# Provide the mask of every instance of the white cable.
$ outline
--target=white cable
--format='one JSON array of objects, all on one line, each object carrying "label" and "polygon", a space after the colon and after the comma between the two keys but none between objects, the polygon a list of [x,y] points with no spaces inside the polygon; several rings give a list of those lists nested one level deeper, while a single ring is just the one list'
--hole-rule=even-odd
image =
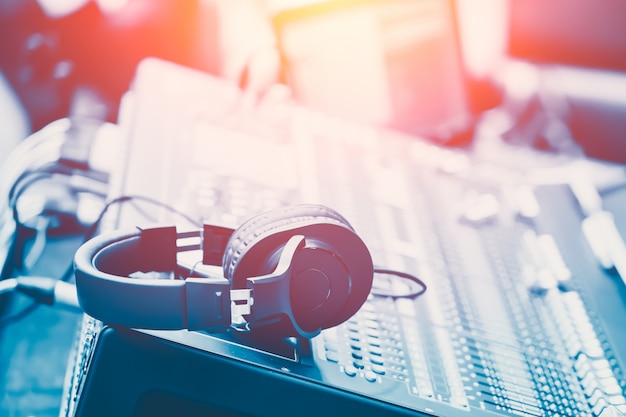
[{"label": "white cable", "polygon": [[0,281],[0,295],[12,292],[16,289],[17,285],[17,280],[14,278],[9,278],[11,279],[7,279]]},{"label": "white cable", "polygon": [[55,162],[59,159],[62,146],[66,139],[66,135],[71,126],[70,120],[66,118],[52,122],[39,131],[34,133],[26,138],[16,146],[6,159],[0,170],[0,267],[5,263],[9,252],[10,243],[16,229],[16,225],[13,219],[13,212],[8,200],[10,191],[18,179],[26,172],[39,169],[47,164]]},{"label": "white cable", "polygon": [[57,161],[60,156],[61,147],[65,141],[65,135],[70,127],[70,123],[69,119],[59,119],[23,140],[11,153],[2,167],[0,171],[0,212],[11,208],[8,205],[8,196],[11,189],[17,180],[26,172],[38,169],[47,164]]},{"label": "white cable", "polygon": [[79,304],[75,285],[54,278],[42,276],[21,276],[16,278],[11,278],[0,281],[0,294],[10,293],[15,291],[30,297],[38,302],[49,305],[53,305],[77,312],[83,312]]}]

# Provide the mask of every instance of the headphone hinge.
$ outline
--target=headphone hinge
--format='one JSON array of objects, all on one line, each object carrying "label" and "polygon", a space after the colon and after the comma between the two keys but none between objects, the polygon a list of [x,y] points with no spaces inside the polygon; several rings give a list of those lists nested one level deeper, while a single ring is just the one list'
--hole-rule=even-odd
[{"label": "headphone hinge", "polygon": [[251,308],[254,301],[252,297],[252,290],[248,289],[235,289],[230,291],[231,303],[231,321],[233,329],[240,331],[250,331],[247,320],[242,316],[251,314]]},{"label": "headphone hinge", "polygon": [[231,307],[230,282],[224,278],[187,278],[185,282],[187,323],[188,330],[205,330],[211,332],[221,332],[226,330],[231,324]]},{"label": "headphone hinge", "polygon": [[203,226],[203,243],[202,247],[203,251],[203,264],[208,265],[221,265],[226,246],[234,230],[229,228],[205,224]]},{"label": "headphone hinge", "polygon": [[305,237],[301,235],[294,235],[288,240],[283,249],[277,265],[272,273],[263,276],[247,278],[247,280],[252,299],[250,305],[253,305],[255,299],[260,302],[250,311],[249,321],[252,327],[267,320],[271,321],[280,316],[287,316],[295,328],[299,328],[295,320],[291,306],[290,291],[290,279],[292,271],[292,262],[297,252],[305,247]]}]

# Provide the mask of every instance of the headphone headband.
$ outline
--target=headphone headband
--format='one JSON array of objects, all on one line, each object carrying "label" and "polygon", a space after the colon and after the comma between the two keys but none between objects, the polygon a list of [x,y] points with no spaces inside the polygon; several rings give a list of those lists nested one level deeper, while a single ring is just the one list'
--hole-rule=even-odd
[{"label": "headphone headband", "polygon": [[[74,261],[79,302],[87,314],[107,323],[136,328],[170,330],[180,329],[222,331],[230,327],[252,330],[263,326],[270,334],[282,337],[296,335],[312,338],[323,329],[339,324],[354,314],[367,299],[373,279],[373,265],[368,249],[345,220],[331,209],[315,205],[302,205],[262,214],[245,223],[238,230],[208,225],[198,231],[179,233],[174,226],[153,227],[97,236],[80,247],[76,252]],[[177,263],[178,252],[196,250],[204,265],[222,266],[224,275],[214,276],[187,271]]]},{"label": "headphone headband", "polygon": [[[184,280],[175,279],[135,278],[128,277],[136,272],[172,272],[177,269],[176,256],[178,250],[176,242],[180,239],[201,238],[201,231],[177,234],[175,227],[158,227],[101,235],[93,238],[79,248],[74,259],[79,302],[87,314],[106,322],[132,327],[150,329],[223,329],[230,325],[230,283],[224,278],[188,278]],[[214,259],[216,251],[223,255],[223,247],[218,239],[212,239],[213,245],[206,245],[203,258]],[[199,245],[178,248],[184,250],[200,249]]]}]

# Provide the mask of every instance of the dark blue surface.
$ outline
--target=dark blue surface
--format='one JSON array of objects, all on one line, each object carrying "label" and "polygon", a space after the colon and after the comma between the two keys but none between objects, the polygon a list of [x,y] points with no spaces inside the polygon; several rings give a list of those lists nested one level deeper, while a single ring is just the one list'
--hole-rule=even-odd
[{"label": "dark blue surface", "polygon": [[[0,330],[0,416],[15,417],[49,417],[58,416],[68,358],[77,330],[80,317],[74,313],[46,306],[40,306],[34,312],[23,319]],[[71,261],[74,251],[82,239],[76,238],[51,239],[42,257],[31,273],[56,277],[62,276]],[[30,305],[31,301],[18,295],[10,299],[5,312],[9,314],[20,311],[24,307]]]}]

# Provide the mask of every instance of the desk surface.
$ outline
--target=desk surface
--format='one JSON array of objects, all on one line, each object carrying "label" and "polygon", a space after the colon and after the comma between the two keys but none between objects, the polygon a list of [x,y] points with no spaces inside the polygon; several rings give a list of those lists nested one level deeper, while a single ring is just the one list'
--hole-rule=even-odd
[{"label": "desk surface", "polygon": [[[75,313],[40,305],[32,314],[0,330],[0,416],[20,417],[24,416],[45,417],[58,416],[68,358],[78,327],[80,316]],[[41,258],[33,269],[32,273],[55,277],[62,276],[71,261],[74,251],[82,240],[81,236],[72,238],[51,239]],[[32,302],[24,297],[17,295],[10,300],[7,313],[20,311]]]}]

